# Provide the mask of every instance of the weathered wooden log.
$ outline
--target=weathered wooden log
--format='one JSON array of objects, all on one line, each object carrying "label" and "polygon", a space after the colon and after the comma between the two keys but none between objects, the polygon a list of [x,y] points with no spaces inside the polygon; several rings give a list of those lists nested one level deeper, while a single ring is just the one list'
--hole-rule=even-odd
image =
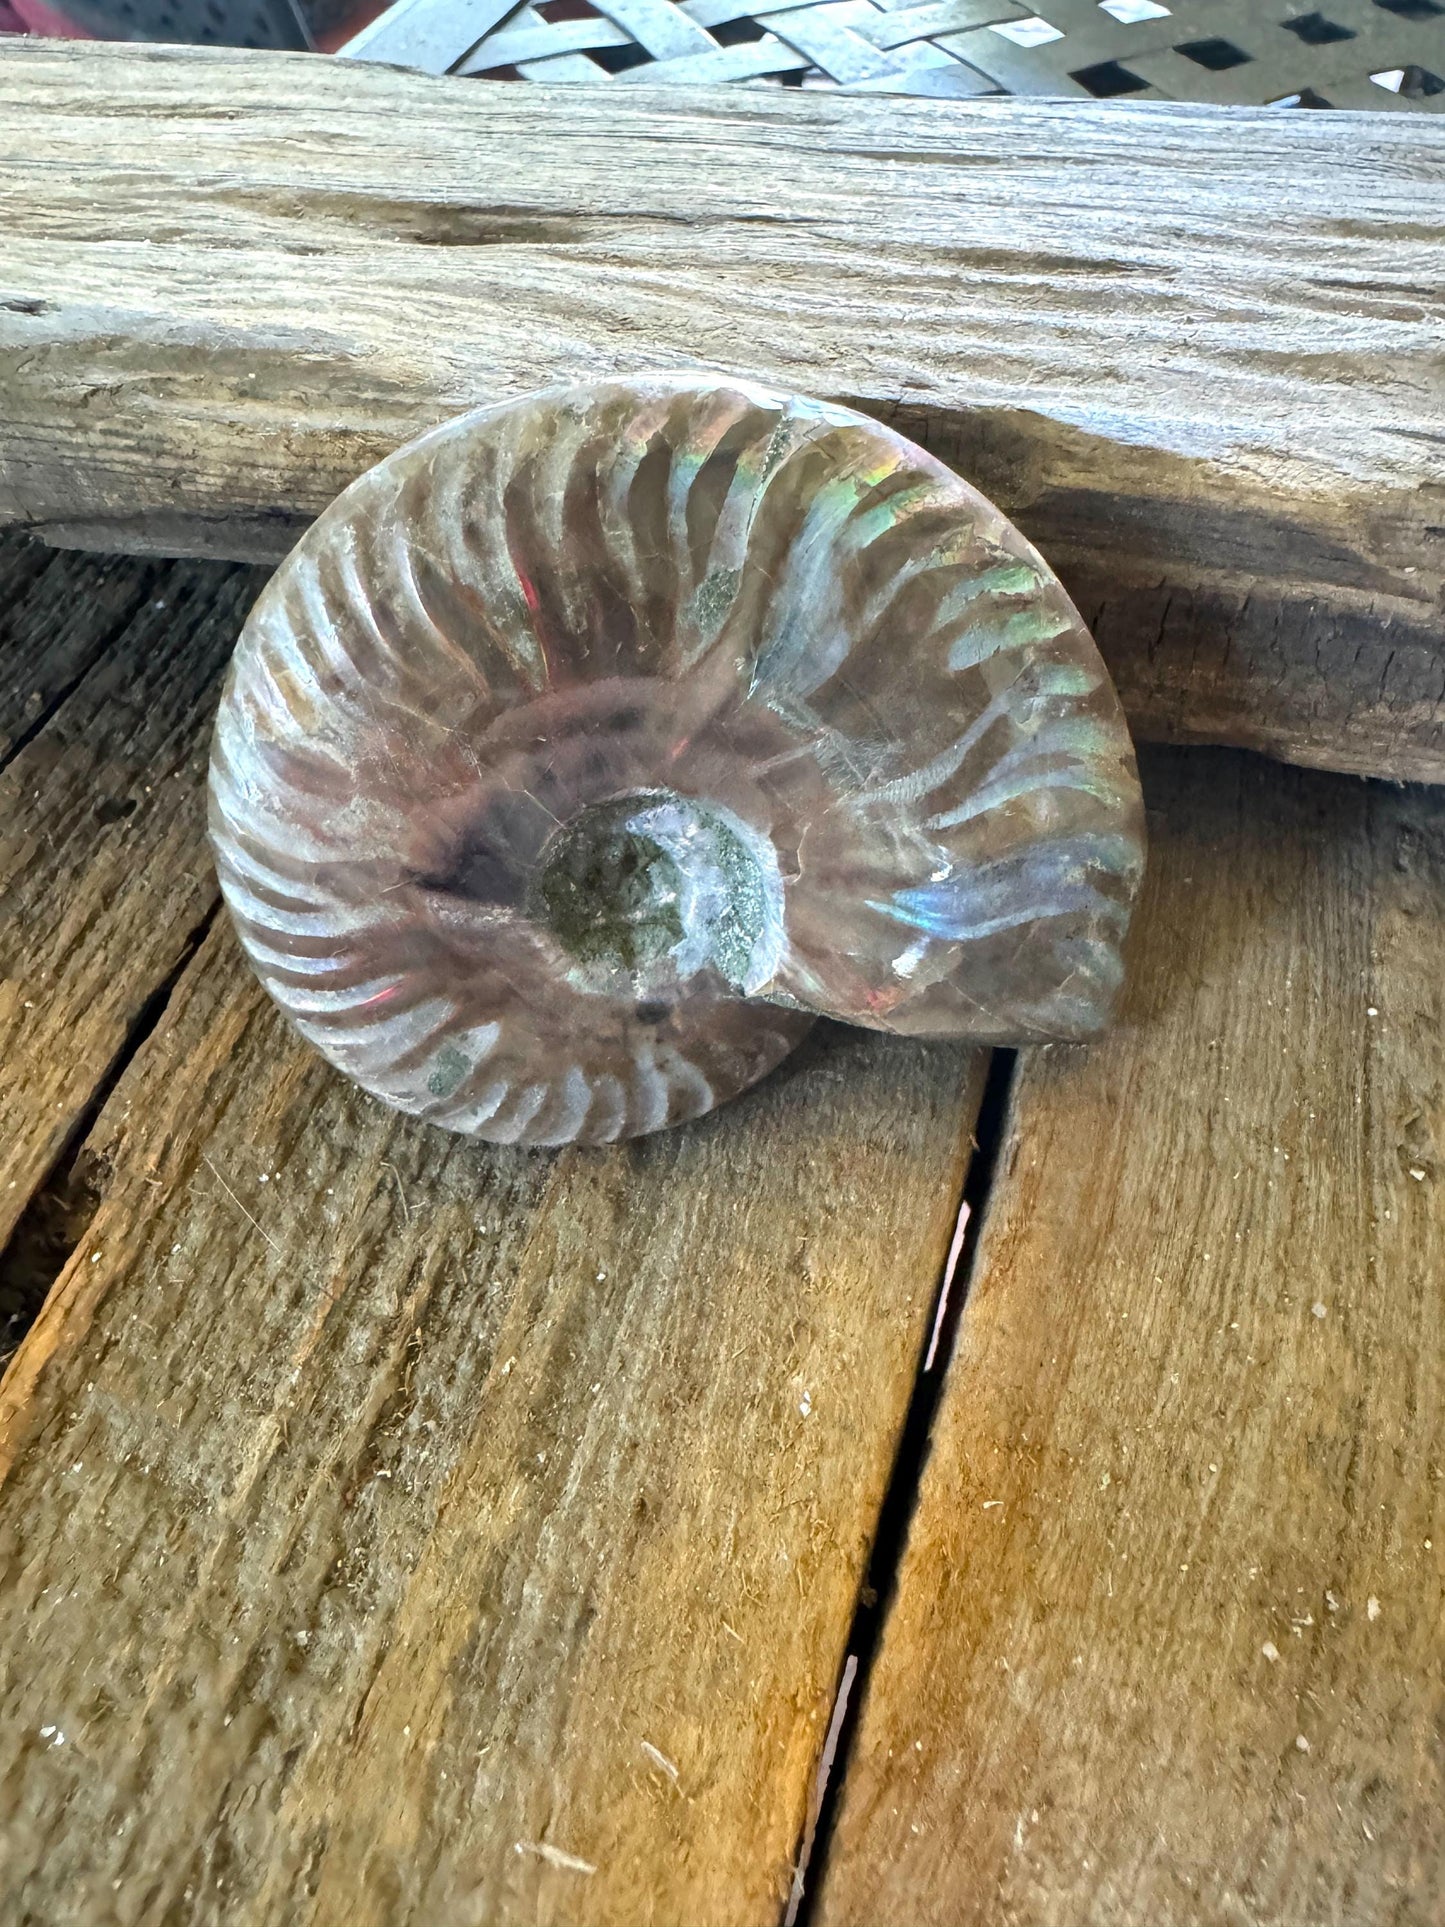
[{"label": "weathered wooden log", "polygon": [[1142,736],[1246,744],[1302,763],[1444,780],[1445,385],[1439,355],[1445,264],[1445,126],[1422,118],[1012,101],[942,103],[757,90],[511,89],[297,57],[15,41],[0,51],[0,514],[66,544],[273,558],[348,479],[407,437],[448,414],[549,380],[657,365],[713,365],[869,408],[926,442],[997,498],[1059,568],[1097,634]]}]

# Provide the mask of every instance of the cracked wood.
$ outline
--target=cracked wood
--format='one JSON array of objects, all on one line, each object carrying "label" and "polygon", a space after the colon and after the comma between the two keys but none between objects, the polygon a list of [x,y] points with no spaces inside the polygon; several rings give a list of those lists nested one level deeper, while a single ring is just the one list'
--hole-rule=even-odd
[{"label": "cracked wood", "polygon": [[865,407],[924,441],[1001,502],[1059,569],[1098,635],[1136,730],[1145,737],[1240,743],[1304,764],[1445,779],[1445,483],[1441,353],[1445,123],[1429,118],[1017,100],[942,103],[784,90],[499,87],[288,55],[9,41],[0,48],[0,514],[61,542],[272,557],[358,471],[442,416],[555,379],[656,366],[716,365]]}]

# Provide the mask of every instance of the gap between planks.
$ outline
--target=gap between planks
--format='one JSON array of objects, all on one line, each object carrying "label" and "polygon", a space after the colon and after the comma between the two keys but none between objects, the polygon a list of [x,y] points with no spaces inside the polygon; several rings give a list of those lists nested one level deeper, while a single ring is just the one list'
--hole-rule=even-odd
[{"label": "gap between planks", "polygon": [[899,1444],[881,1506],[865,1578],[859,1591],[839,1685],[781,1927],[809,1927],[826,1865],[839,1800],[846,1780],[864,1702],[884,1625],[888,1617],[932,1439],[934,1424],[959,1324],[964,1315],[1000,1151],[1005,1138],[1018,1059],[1012,1050],[992,1052],[954,1235],[941,1276],[926,1348],[921,1358]]},{"label": "gap between planks", "polygon": [[204,839],[202,783],[212,713],[222,670],[260,577],[256,571],[212,564],[156,564],[132,558],[62,557],[12,534],[0,542],[0,904],[0,1141],[6,1146],[0,1205],[0,1358],[10,1350],[37,1306],[87,1189],[79,1149],[106,1096],[160,1015],[166,996],[204,935],[220,901]]}]

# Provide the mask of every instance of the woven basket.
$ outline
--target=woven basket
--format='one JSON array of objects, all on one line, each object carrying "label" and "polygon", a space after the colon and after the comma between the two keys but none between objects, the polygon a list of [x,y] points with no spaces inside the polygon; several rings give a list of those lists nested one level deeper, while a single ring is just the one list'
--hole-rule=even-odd
[{"label": "woven basket", "polygon": [[1445,0],[1144,0],[1037,0],[1036,8],[1009,0],[817,0],[759,12],[742,0],[548,0],[517,6],[513,0],[403,0],[341,50],[352,56],[491,78],[591,84],[730,81],[943,96],[1013,93],[1427,111],[1445,109]]}]

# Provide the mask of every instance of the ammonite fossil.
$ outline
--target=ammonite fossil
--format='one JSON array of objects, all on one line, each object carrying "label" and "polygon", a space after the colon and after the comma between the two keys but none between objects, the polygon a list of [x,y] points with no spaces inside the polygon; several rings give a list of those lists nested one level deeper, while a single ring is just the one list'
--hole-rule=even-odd
[{"label": "ammonite fossil", "polygon": [[1106,1019],[1121,978],[1120,944],[1143,863],[1142,811],[1129,736],[1099,655],[1061,586],[1036,552],[986,499],[923,450],[861,414],[725,378],[658,375],[553,389],[449,421],[368,471],[323,513],[265,589],[240,639],[219,713],[211,775],[211,829],[225,895],[251,963],[300,1033],[371,1093],[450,1129],[508,1143],[607,1142],[700,1115],[764,1075],[798,1042],[816,1013],[903,1034],[1015,1041],[1086,1036]]}]

